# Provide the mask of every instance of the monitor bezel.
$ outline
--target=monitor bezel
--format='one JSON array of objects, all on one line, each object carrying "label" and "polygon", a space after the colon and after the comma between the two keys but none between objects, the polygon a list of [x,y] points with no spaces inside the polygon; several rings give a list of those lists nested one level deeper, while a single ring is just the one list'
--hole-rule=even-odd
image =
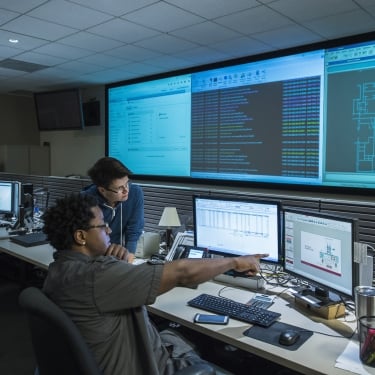
[{"label": "monitor bezel", "polygon": [[[282,266],[284,272],[305,283],[310,287],[322,289],[339,296],[354,298],[354,291],[355,287],[358,283],[358,268],[354,260],[354,246],[358,239],[358,221],[356,218],[342,214],[338,214],[330,212],[325,212],[309,209],[282,207],[282,245],[284,256]],[[328,286],[319,281],[316,281],[310,273],[310,277],[286,268],[287,261],[286,250],[286,243],[285,227],[286,223],[285,216],[286,213],[292,213],[311,216],[314,217],[335,220],[345,222],[350,224],[352,229],[351,237],[351,264],[352,268],[351,275],[351,292],[347,293],[332,286]]]},{"label": "monitor bezel", "polygon": [[[260,199],[253,197],[234,197],[215,195],[208,195],[194,194],[192,197],[193,202],[194,242],[194,246],[201,246],[197,244],[196,227],[196,219],[197,215],[196,204],[196,200],[199,199],[217,200],[235,202],[242,202],[259,204],[272,205],[276,207],[277,213],[277,234],[278,250],[277,248],[278,259],[268,259],[264,258],[260,260],[263,263],[279,266],[283,264],[283,256],[282,245],[281,238],[282,240],[281,223],[281,205],[280,201],[276,200],[272,200]],[[238,256],[238,254],[230,253],[231,252],[226,253],[221,251],[217,251],[212,249],[208,249],[210,254],[227,257],[231,257]]]}]

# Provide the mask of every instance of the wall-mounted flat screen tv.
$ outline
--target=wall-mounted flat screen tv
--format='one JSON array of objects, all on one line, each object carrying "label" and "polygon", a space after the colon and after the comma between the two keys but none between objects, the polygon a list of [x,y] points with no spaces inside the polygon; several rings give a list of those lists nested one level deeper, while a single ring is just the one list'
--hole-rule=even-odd
[{"label": "wall-mounted flat screen tv", "polygon": [[69,89],[64,90],[34,93],[34,99],[36,110],[39,131],[62,130],[75,130],[83,128],[83,118],[81,97],[79,89]]},{"label": "wall-mounted flat screen tv", "polygon": [[306,46],[188,70],[106,85],[106,153],[121,160],[139,179],[158,180],[176,180],[205,183],[209,182],[285,188],[295,187],[310,189],[344,191],[375,189],[375,33]]}]

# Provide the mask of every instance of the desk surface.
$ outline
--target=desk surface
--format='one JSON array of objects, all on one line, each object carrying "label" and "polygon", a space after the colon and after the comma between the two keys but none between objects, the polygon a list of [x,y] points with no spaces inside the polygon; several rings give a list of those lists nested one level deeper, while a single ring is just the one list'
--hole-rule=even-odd
[{"label": "desk surface", "polygon": [[14,243],[10,240],[8,234],[4,228],[0,228],[0,251],[20,259],[44,269],[48,269],[49,264],[53,261],[53,254],[54,250],[51,245],[46,244],[37,246],[27,247],[22,246]]},{"label": "desk surface", "polygon": [[[179,287],[157,298],[156,303],[148,307],[149,311],[157,315],[170,320],[246,351],[295,370],[304,374],[312,374],[347,375],[353,373],[336,367],[336,360],[343,352],[350,340],[342,337],[338,331],[346,331],[348,337],[355,330],[356,324],[354,316],[346,319],[351,320],[350,324],[339,320],[328,321],[313,315],[303,314],[296,309],[292,298],[282,298],[283,294],[275,298],[275,304],[269,309],[281,313],[280,322],[289,324],[314,331],[313,335],[297,350],[293,351],[257,340],[243,335],[243,333],[251,325],[231,319],[227,326],[200,324],[193,323],[193,316],[198,312],[202,311],[186,305],[188,300],[202,293],[217,295],[221,289],[220,295],[245,303],[255,294],[250,291],[228,286],[222,290],[223,285],[213,282],[208,282],[200,285],[197,289],[192,289]],[[365,366],[364,367],[369,374],[375,374],[375,369]],[[352,340],[356,341],[356,334]],[[279,292],[285,290],[280,288]]]}]

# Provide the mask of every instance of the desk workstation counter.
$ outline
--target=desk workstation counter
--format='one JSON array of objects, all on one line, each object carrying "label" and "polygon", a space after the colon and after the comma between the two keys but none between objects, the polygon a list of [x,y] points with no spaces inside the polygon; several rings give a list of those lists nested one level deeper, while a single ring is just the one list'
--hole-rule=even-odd
[{"label": "desk workstation counter", "polygon": [[[202,293],[226,297],[245,304],[255,294],[250,291],[230,286],[226,287],[216,282],[209,282],[199,285],[197,289],[183,288],[176,288],[157,298],[156,303],[148,307],[149,311],[156,315],[173,321],[194,330],[243,350],[297,371],[303,374],[321,375],[375,374],[375,369],[360,364],[357,336],[352,334],[356,328],[355,314],[350,314],[346,318],[330,320],[326,320],[313,315],[303,313],[295,306],[292,297],[284,298],[283,292],[286,288],[274,288],[270,290],[278,293],[270,310],[281,313],[280,322],[298,327],[302,330],[309,330],[314,332],[298,349],[294,350],[267,342],[244,335],[251,325],[232,319],[228,325],[197,324],[192,321],[195,313],[203,311],[186,305],[186,302]],[[354,347],[353,361],[347,364],[337,364],[342,368],[336,367],[336,362],[346,349],[349,344]],[[272,337],[272,330],[277,334],[272,325],[263,329],[269,332],[263,336]]]},{"label": "desk workstation counter", "polygon": [[39,245],[40,246],[25,247],[12,242],[5,228],[0,228],[0,251],[14,257],[41,268],[47,270],[49,265],[53,260],[53,255],[54,249],[49,244]]}]

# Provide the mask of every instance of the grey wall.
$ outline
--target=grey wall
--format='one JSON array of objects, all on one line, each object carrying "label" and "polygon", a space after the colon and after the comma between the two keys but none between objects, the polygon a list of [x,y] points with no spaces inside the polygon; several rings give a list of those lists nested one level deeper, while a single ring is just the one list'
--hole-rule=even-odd
[{"label": "grey wall", "polygon": [[25,145],[29,144],[38,145],[40,141],[33,98],[28,96],[6,95],[0,95],[0,145],[10,144],[15,145]]},{"label": "grey wall", "polygon": [[[101,117],[100,126],[89,127],[79,131],[61,131],[39,132],[38,128],[33,96],[6,95],[0,95],[0,145],[42,145],[47,142],[50,146],[50,174],[54,176],[64,176],[73,174],[78,175],[86,175],[87,169],[99,158],[105,155],[105,118],[104,97],[105,93],[104,86],[99,86],[95,87],[81,89],[82,101],[85,102],[91,99],[99,100],[101,104]],[[2,159],[0,160],[0,172],[1,168]]]}]

